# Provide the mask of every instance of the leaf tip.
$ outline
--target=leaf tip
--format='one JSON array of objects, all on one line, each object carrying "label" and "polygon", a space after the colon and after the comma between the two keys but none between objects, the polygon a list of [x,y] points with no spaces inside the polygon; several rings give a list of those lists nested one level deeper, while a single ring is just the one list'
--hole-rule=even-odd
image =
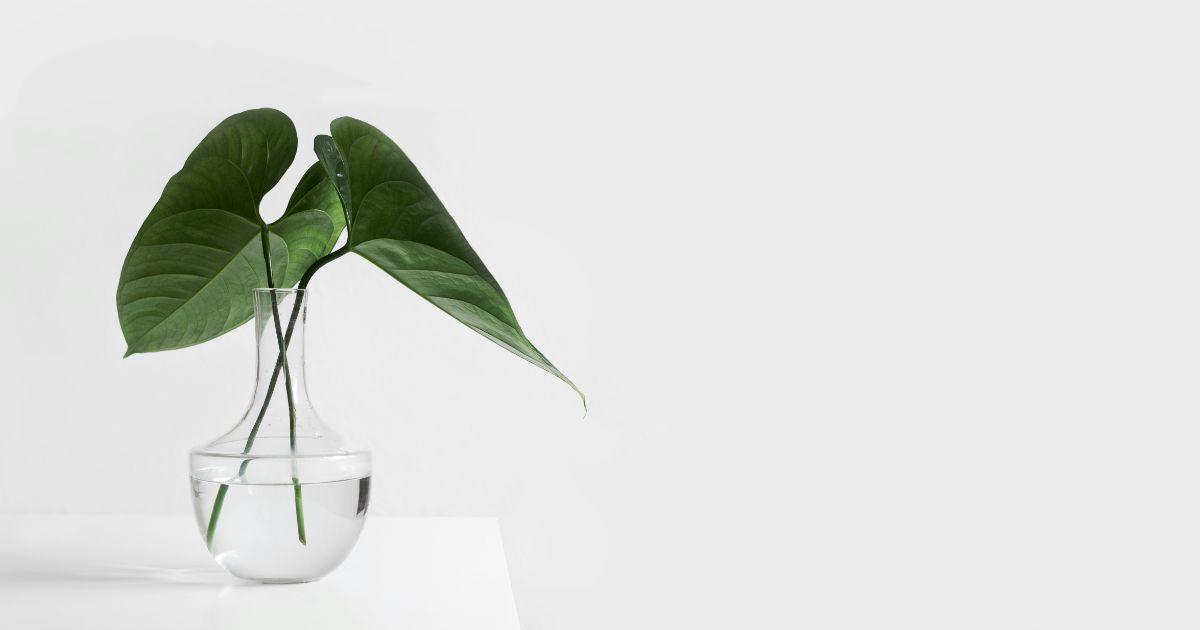
[{"label": "leaf tip", "polygon": [[583,408],[583,415],[581,419],[587,419],[588,411],[587,397],[574,383],[569,380],[564,378],[565,382],[574,390],[579,397]]}]

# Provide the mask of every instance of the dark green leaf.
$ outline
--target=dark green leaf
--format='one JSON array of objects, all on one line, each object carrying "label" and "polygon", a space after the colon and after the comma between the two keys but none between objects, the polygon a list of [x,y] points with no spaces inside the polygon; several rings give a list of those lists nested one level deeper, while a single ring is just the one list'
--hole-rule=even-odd
[{"label": "dark green leaf", "polygon": [[325,175],[324,169],[320,163],[313,163],[302,176],[289,200],[283,217],[298,212],[311,209],[319,209],[325,212],[338,228],[338,232],[345,225],[344,216],[338,196],[332,185]]},{"label": "dark green leaf", "polygon": [[329,181],[333,182],[343,208],[346,225],[352,225],[353,217],[353,209],[350,202],[349,182],[344,159],[332,137],[324,135],[318,135],[314,142],[314,149]]},{"label": "dark green leaf", "polygon": [[[338,235],[332,222],[326,213],[318,209],[309,209],[283,217],[270,226],[270,231],[284,240],[287,247],[286,272],[279,286],[290,287],[297,283],[310,266],[318,259],[331,251]],[[272,258],[276,268],[281,262],[273,254]],[[273,269],[277,276],[279,270]]]},{"label": "dark green leaf", "polygon": [[471,247],[456,224],[420,173],[398,146],[374,127],[352,118],[340,118],[331,123],[332,132],[341,156],[345,158],[349,182],[349,205],[353,218],[348,245],[353,250],[454,318],[496,343],[556,376],[572,387],[587,404],[582,392],[526,338],[501,287]]},{"label": "dark green leaf", "polygon": [[[277,286],[290,287],[296,284],[313,263],[333,250],[345,224],[340,202],[332,185],[325,176],[320,165],[314,163],[302,177],[292,195],[285,213],[277,220],[268,226],[270,232],[283,238],[287,245],[288,255],[283,282]],[[274,265],[281,263],[272,257]]]},{"label": "dark green leaf", "polygon": [[205,137],[188,158],[186,164],[207,157],[217,157],[227,159],[242,171],[253,194],[256,207],[266,193],[275,186],[292,163],[296,154],[297,142],[296,130],[291,120],[280,111],[265,108],[242,112],[226,118]]},{"label": "dark green leaf", "polygon": [[[124,263],[117,295],[118,315],[130,354],[174,349],[202,343],[241,325],[254,314],[250,289],[268,286],[261,243],[263,222],[257,208],[263,195],[276,184],[293,159],[296,145],[295,131],[287,117],[275,110],[253,110],[227,118],[207,135],[171,180],[135,238]],[[274,286],[292,286],[316,259],[331,251],[344,225],[338,197],[319,166],[314,164],[301,180],[283,217],[268,228]]]},{"label": "dark green leaf", "polygon": [[[124,264],[117,295],[118,314],[130,354],[185,347],[207,341],[247,321],[253,313],[249,290],[267,285],[255,201],[242,173],[233,164],[221,158],[205,158],[191,161],[169,181],[161,197],[136,236]],[[282,282],[289,252],[282,238],[273,235],[270,245],[277,281]]]}]

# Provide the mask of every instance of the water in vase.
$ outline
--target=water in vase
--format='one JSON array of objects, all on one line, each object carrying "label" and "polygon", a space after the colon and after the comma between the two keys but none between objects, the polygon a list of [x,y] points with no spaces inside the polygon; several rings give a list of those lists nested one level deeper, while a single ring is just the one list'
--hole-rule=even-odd
[{"label": "water in vase", "polygon": [[270,583],[304,582],[320,578],[341,564],[354,546],[366,518],[372,463],[368,449],[338,434],[322,421],[310,403],[305,375],[304,346],[307,294],[300,290],[254,290],[258,350],[256,386],[249,407],[234,427],[216,439],[190,452],[191,494],[202,539],[219,565],[239,577]]},{"label": "water in vase", "polygon": [[[362,531],[369,500],[370,476],[356,479],[299,484],[302,503],[304,543],[300,539],[300,528],[296,511],[296,487],[290,483],[260,484],[229,483],[222,504],[218,526],[213,529],[210,551],[221,566],[238,577],[267,582],[298,582],[316,579],[332,571],[346,558]],[[223,484],[192,478],[193,505],[201,534],[207,537],[213,506]]]}]

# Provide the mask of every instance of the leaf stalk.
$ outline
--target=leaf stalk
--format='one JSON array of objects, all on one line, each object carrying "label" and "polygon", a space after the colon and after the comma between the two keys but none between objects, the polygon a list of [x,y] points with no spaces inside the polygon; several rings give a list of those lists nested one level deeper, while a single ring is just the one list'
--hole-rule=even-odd
[{"label": "leaf stalk", "polygon": [[[291,436],[291,449],[295,451],[295,412],[290,381],[290,372],[286,365],[286,352],[292,338],[301,308],[303,298],[297,299],[293,305],[286,331],[281,334],[279,328],[279,318],[277,302],[272,294],[274,314],[280,350],[261,406],[247,439],[242,454],[249,454],[252,448],[276,388],[281,371],[285,374],[285,381],[288,393]],[[217,525],[228,490],[228,484],[221,484],[215,499],[206,534],[206,543],[211,550]],[[307,270],[296,287],[301,290],[306,289],[318,269],[349,252],[348,248],[344,246],[317,260]],[[306,544],[306,534],[303,515],[302,491],[297,477],[293,477],[297,522],[297,534],[302,544]],[[251,459],[244,459],[239,468],[238,478],[243,477]],[[269,288],[273,288],[273,278],[268,271],[268,280]],[[268,247],[264,239],[264,248]]]}]

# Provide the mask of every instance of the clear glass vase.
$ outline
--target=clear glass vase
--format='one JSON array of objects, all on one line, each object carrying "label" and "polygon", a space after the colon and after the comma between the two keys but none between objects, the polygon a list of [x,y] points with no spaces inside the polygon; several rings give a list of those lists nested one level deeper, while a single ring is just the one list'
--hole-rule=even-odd
[{"label": "clear glass vase", "polygon": [[371,462],[368,450],[343,438],[325,426],[311,406],[305,381],[304,334],[308,295],[301,289],[254,289],[257,348],[257,384],[248,411],[231,431],[191,451],[190,464],[193,504],[200,531],[216,561],[234,576],[274,584],[316,580],[336,568],[348,555],[362,531],[369,499]]}]

